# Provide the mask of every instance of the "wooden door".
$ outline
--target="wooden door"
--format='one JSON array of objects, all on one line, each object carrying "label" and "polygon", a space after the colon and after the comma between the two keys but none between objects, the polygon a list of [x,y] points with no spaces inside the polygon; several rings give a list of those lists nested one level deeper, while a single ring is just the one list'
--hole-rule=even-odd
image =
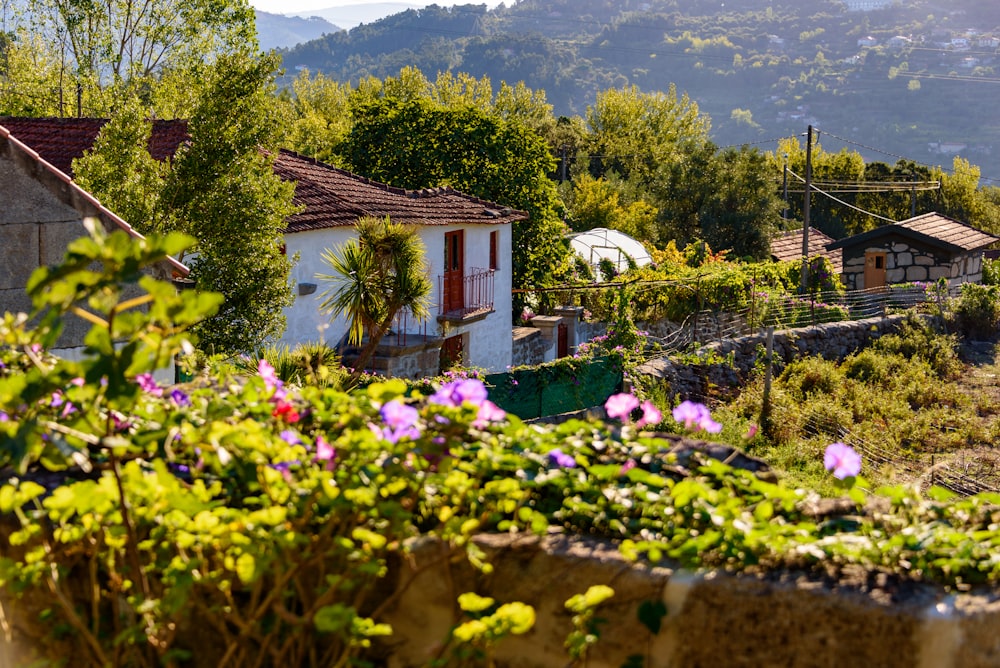
[{"label": "wooden door", "polygon": [[886,252],[868,251],[865,256],[864,285],[864,289],[872,289],[886,286]]},{"label": "wooden door", "polygon": [[464,344],[462,335],[455,335],[444,340],[440,355],[440,370],[443,372],[461,366],[464,361]]},{"label": "wooden door", "polygon": [[444,312],[450,312],[464,309],[464,288],[463,284],[464,272],[464,236],[462,230],[445,233],[444,282],[442,299]]},{"label": "wooden door", "polygon": [[568,356],[569,352],[568,339],[568,328],[566,324],[560,321],[557,328],[557,357],[560,358]]}]

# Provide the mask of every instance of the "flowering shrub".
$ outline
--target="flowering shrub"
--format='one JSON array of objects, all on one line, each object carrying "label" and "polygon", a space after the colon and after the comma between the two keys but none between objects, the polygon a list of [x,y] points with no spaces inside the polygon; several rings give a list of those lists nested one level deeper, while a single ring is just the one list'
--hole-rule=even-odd
[{"label": "flowering shrub", "polygon": [[[218,303],[214,297],[175,290],[135,271],[183,247],[182,238],[137,242],[116,235],[74,242],[68,268],[41,271],[29,286],[37,307],[51,309],[39,328],[29,329],[26,318],[5,314],[0,327],[0,465],[18,470],[0,486],[0,510],[15,526],[0,555],[5,617],[35,618],[41,609],[50,640],[36,648],[39,658],[88,666],[234,666],[347,665],[375,658],[375,646],[393,632],[381,615],[396,599],[381,583],[394,567],[403,587],[412,574],[402,567],[413,537],[432,535],[444,543],[446,561],[463,557],[484,570],[491,568],[470,537],[479,531],[564,532],[615,539],[627,558],[734,569],[754,564],[807,566],[854,562],[951,582],[1000,581],[999,536],[989,529],[996,499],[925,500],[902,488],[885,490],[891,508],[844,526],[854,540],[838,542],[832,528],[819,529],[805,510],[811,494],[763,481],[751,473],[696,454],[680,469],[670,441],[575,419],[549,429],[530,426],[490,404],[481,381],[461,378],[439,384],[429,397],[411,392],[403,381],[376,382],[353,394],[318,386],[291,389],[265,360],[248,377],[213,368],[199,381],[169,388],[150,375],[186,346],[186,328]],[[487,653],[503,636],[527,631],[535,611],[513,600],[489,609],[468,593],[458,599],[467,619],[444,640],[459,659]],[[83,361],[56,360],[45,353],[66,314],[83,308],[93,327]],[[595,634],[593,609],[611,593],[605,587],[566,602],[575,619],[567,650],[583,658]],[[643,423],[658,417],[633,397],[617,396],[610,409],[624,421],[641,408]],[[696,405],[674,417],[710,432],[716,423]],[[121,298],[111,286],[137,280],[145,296]],[[59,483],[43,473],[71,469]]]}]

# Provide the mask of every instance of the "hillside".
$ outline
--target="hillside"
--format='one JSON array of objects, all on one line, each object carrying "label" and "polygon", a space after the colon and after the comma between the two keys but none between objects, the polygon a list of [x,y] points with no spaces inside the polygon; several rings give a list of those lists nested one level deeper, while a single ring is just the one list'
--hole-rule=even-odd
[{"label": "hillside", "polygon": [[301,66],[346,81],[394,75],[406,64],[417,67],[432,77],[441,70],[462,71],[544,90],[557,115],[583,115],[599,90],[633,84],[646,91],[665,90],[673,83],[712,118],[713,138],[720,145],[756,142],[801,133],[809,123],[858,144],[848,145],[827,135],[825,149],[855,148],[871,159],[894,162],[898,154],[928,164],[949,166],[955,153],[982,167],[984,175],[1000,179],[1000,123],[991,108],[1000,80],[995,71],[1000,63],[1000,3],[960,0],[947,3],[913,0],[875,11],[849,11],[841,0],[776,1],[734,0],[724,3],[701,0],[525,0],[489,11],[482,5],[411,10],[297,46],[283,53],[289,73]]},{"label": "hillside", "polygon": [[310,17],[286,16],[259,11],[255,11],[255,17],[260,45],[263,50],[268,51],[273,49],[288,48],[304,42],[315,40],[326,34],[338,32],[341,28],[320,17],[314,16]]}]

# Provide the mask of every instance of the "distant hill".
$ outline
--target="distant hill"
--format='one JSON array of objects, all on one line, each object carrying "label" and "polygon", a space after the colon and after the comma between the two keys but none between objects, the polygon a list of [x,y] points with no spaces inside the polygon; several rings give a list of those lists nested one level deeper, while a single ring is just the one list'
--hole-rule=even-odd
[{"label": "distant hill", "polygon": [[322,18],[348,30],[362,24],[372,23],[384,17],[420,7],[420,4],[408,2],[383,2],[379,3],[344,5],[315,10],[307,12],[299,12],[294,15],[303,17],[314,16]]},{"label": "distant hill", "polygon": [[324,35],[337,32],[341,30],[338,26],[321,17],[310,17],[288,16],[255,11],[258,39],[263,50],[292,47],[298,44],[320,38]]},{"label": "distant hill", "polygon": [[[350,30],[298,45],[283,53],[288,72],[300,65],[342,81],[356,82],[361,76],[395,76],[404,65],[416,66],[433,79],[439,71],[462,71],[500,83],[524,81],[531,89],[544,90],[557,115],[583,115],[598,91],[635,84],[645,91],[667,90],[672,83],[712,119],[712,138],[721,146],[759,142],[763,149],[774,148],[771,138],[799,135],[809,123],[826,132],[821,141],[826,150],[857,149],[867,158],[893,163],[898,155],[932,165],[950,166],[955,154],[981,166],[984,176],[1000,179],[1000,125],[995,112],[1000,71],[1000,3],[977,0],[904,0],[874,11],[850,11],[846,0],[579,0],[518,0],[488,11],[483,4],[407,10]],[[857,142],[848,145],[834,135]]]}]

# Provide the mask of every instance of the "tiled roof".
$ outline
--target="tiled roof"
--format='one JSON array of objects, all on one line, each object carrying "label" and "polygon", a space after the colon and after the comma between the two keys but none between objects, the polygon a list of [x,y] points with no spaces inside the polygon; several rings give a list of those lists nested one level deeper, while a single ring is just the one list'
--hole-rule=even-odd
[{"label": "tiled roof", "polygon": [[396,223],[421,225],[484,224],[505,224],[528,218],[526,213],[464,194],[448,187],[414,190],[395,188],[351,173],[283,149],[276,157],[274,170],[282,178],[296,183],[294,203],[306,207],[304,211],[289,218],[287,233],[351,225],[361,216],[389,217]]},{"label": "tiled roof", "polygon": [[[294,204],[305,207],[304,211],[289,218],[286,232],[291,233],[353,224],[361,216],[388,216],[398,223],[426,225],[477,224],[503,224],[528,218],[526,213],[473,197],[447,187],[417,190],[407,190],[391,187],[282,149],[276,157],[274,171],[283,179],[296,182]],[[106,119],[84,118],[38,118],[0,117],[0,124],[49,163],[66,174],[72,174],[72,160],[81,157],[93,144]],[[188,139],[186,120],[154,121],[149,147],[151,155],[161,161],[173,156],[179,146]]]},{"label": "tiled roof", "polygon": [[[0,116],[0,126],[5,127],[22,142],[33,149],[45,160],[66,174],[72,176],[72,161],[83,156],[84,152],[92,147],[100,130],[108,119],[94,118],[33,118]],[[173,156],[180,144],[188,139],[187,122],[182,120],[155,120],[149,142],[150,155],[158,160],[165,160]]]},{"label": "tiled roof", "polygon": [[[50,163],[35,150],[24,143],[0,122],[0,156],[15,162],[31,174],[51,192],[55,198],[85,215],[95,215],[110,227],[118,227],[133,237],[142,238],[141,234],[136,231],[125,221],[102,205],[93,195],[78,186],[67,174]],[[176,259],[169,257],[164,260],[177,275],[187,276],[190,270]]]},{"label": "tiled roof", "polygon": [[[802,255],[802,229],[786,231],[771,241],[771,256],[779,261],[800,260]],[[832,263],[837,274],[842,273],[842,258],[841,253],[826,250],[826,246],[834,241],[833,239],[817,229],[809,227],[809,257],[818,255],[827,258]]]},{"label": "tiled roof", "polygon": [[888,234],[898,234],[940,246],[945,246],[959,252],[976,250],[1000,241],[1000,237],[982,231],[956,220],[935,212],[931,212],[893,224],[881,226],[863,233],[837,241],[826,247],[831,250],[868,242]]}]

